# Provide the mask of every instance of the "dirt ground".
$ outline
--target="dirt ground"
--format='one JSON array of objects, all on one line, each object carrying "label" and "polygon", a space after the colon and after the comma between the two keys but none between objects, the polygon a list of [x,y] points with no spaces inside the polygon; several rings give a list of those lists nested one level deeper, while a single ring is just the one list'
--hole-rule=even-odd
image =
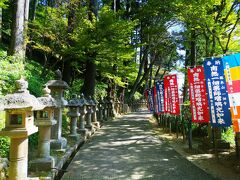
[{"label": "dirt ground", "polygon": [[162,130],[164,129],[158,127],[155,120],[150,120],[150,121],[153,127],[153,131],[157,134],[156,135],[165,140],[180,154],[197,166],[207,172],[213,176],[218,179],[225,180],[235,180],[240,179],[240,160],[237,160],[234,148],[231,148],[230,150],[217,153],[217,154],[210,150],[206,151],[199,148],[200,142],[196,140],[193,140],[193,149],[189,150],[187,141],[184,141],[182,136],[177,137],[175,133],[169,134],[169,130]]}]

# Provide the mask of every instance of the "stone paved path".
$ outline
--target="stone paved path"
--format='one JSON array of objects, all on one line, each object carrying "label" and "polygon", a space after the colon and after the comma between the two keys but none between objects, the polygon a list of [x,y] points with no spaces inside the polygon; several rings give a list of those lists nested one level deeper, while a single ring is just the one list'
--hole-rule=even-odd
[{"label": "stone paved path", "polygon": [[97,180],[107,180],[111,179],[118,180],[144,179],[163,180],[204,180],[213,179],[212,177],[182,157],[165,142],[156,138],[150,130],[148,119],[151,116],[145,112],[139,113],[139,112],[123,116],[121,119],[108,122],[103,126],[101,130],[96,133],[89,143],[86,143],[80,150],[72,161],[63,177],[64,180],[82,180],[86,179]]}]

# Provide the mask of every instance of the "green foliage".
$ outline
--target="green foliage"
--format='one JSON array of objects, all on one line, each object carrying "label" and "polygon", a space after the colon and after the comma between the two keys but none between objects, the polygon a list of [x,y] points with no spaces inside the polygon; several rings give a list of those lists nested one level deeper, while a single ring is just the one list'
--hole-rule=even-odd
[{"label": "green foliage", "polygon": [[221,135],[223,140],[225,140],[231,144],[231,145],[235,145],[235,135],[233,134],[235,134],[233,130],[233,127],[231,127],[224,129],[224,130]]},{"label": "green foliage", "polygon": [[39,133],[37,133],[39,132],[35,133],[29,136],[29,147],[32,148],[36,149],[38,145],[38,139]]},{"label": "green foliage", "polygon": [[23,63],[17,59],[13,58],[15,57],[7,56],[7,52],[0,49],[0,60],[1,58],[0,65],[0,96],[5,95],[8,93],[13,93],[15,89],[15,81],[20,78],[23,74],[24,70],[23,72],[24,67]]},{"label": "green foliage", "polygon": [[68,116],[67,115],[67,110],[65,109],[62,115],[62,133],[66,135],[67,134],[69,134],[70,128],[69,130],[70,126],[69,128],[70,121]]},{"label": "green foliage", "polygon": [[[42,90],[44,85],[48,80],[53,79],[53,72],[49,70],[48,70],[38,63],[37,63],[33,61],[28,61],[25,66],[25,76],[28,81],[29,86],[28,90],[29,88],[30,93],[38,97],[42,95]],[[46,75],[43,76],[43,71]]]},{"label": "green foliage", "polygon": [[108,85],[102,82],[98,82],[96,85],[95,92],[95,98],[103,97],[107,96],[107,90],[106,92],[107,86]]},{"label": "green foliage", "polygon": [[7,137],[0,137],[0,148],[1,146],[0,151],[0,157],[8,157],[9,155],[10,141],[11,140]]},{"label": "green foliage", "polygon": [[[135,54],[134,48],[130,43],[130,37],[136,24],[135,22],[121,19],[117,14],[112,11],[109,7],[105,6],[100,10],[99,15],[99,19],[91,21],[86,18],[85,13],[85,9],[79,9],[77,17],[78,21],[77,21],[75,30],[71,37],[71,39],[77,44],[71,48],[66,49],[66,53],[71,52],[71,55],[77,56],[81,61],[85,62],[91,60],[95,62],[98,70],[101,74],[101,76],[109,80],[110,82],[115,83],[120,86],[124,86],[124,83],[122,81],[122,77],[126,77],[130,74],[132,75],[136,75],[136,64],[132,60]],[[113,67],[114,63],[118,67],[118,71],[113,71]],[[130,79],[134,79],[131,75]],[[128,63],[128,65],[124,64]]]},{"label": "green foliage", "polygon": [[7,6],[6,2],[8,2],[8,0],[0,0],[0,8],[6,8]]},{"label": "green foliage", "polygon": [[54,8],[39,5],[35,20],[29,24],[29,26],[31,37],[31,42],[29,42],[32,46],[33,48],[42,52],[46,55],[46,58],[51,55],[56,56],[54,57],[60,58],[62,55],[62,50],[63,50],[68,47],[67,46],[66,35],[67,37],[67,19],[63,18],[66,14],[66,10],[64,7]]},{"label": "green foliage", "polygon": [[142,98],[142,94],[138,92],[137,91],[134,95],[134,100],[140,100]]}]

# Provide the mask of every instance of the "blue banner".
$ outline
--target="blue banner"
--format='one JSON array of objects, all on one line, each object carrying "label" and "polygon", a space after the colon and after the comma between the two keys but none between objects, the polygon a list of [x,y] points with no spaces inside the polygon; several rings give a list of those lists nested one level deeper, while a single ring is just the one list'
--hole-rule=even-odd
[{"label": "blue banner", "polygon": [[164,82],[163,80],[161,81],[156,82],[157,100],[158,106],[158,113],[164,113]]},{"label": "blue banner", "polygon": [[153,112],[154,109],[153,104],[153,94],[152,89],[148,89],[148,94],[149,108],[150,112]]},{"label": "blue banner", "polygon": [[231,125],[231,121],[230,108],[228,95],[226,85],[226,81],[224,77],[224,72],[222,59],[220,58],[216,58],[212,59],[208,58],[204,60],[204,70],[205,74],[207,91],[209,106],[211,125],[214,127],[227,127]]}]

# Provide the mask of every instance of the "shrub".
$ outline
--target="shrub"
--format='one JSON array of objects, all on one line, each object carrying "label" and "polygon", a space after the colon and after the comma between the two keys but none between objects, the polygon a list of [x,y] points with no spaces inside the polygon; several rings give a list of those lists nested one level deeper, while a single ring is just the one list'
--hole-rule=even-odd
[{"label": "shrub", "polygon": [[0,151],[0,157],[4,157],[2,158],[6,157],[6,159],[9,155],[10,141],[11,140],[7,137],[0,137],[0,148],[1,146]]}]

